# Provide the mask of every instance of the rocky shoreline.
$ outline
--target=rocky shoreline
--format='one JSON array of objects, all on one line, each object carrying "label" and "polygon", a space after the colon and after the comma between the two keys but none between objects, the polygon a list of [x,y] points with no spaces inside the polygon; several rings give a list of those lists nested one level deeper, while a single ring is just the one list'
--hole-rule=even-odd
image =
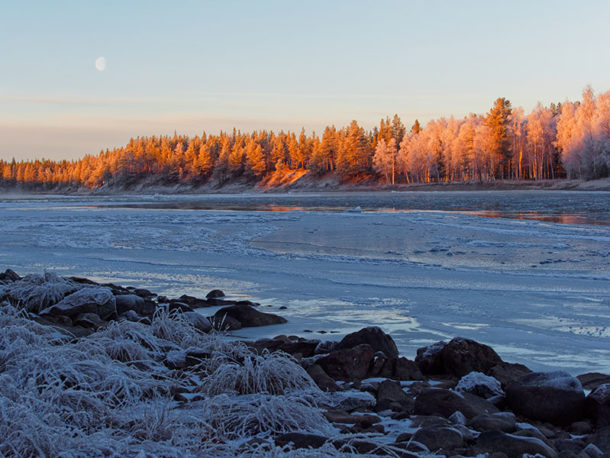
[{"label": "rocky shoreline", "polygon": [[[224,332],[247,327],[286,323],[282,316],[261,312],[257,304],[249,301],[229,301],[221,290],[211,290],[204,299],[186,295],[171,299],[143,289],[98,283],[79,277],[62,278],[52,274],[20,276],[9,269],[0,275],[0,316],[4,317],[5,340],[0,341],[0,377],[18,370],[17,356],[11,356],[10,345],[24,326],[38,334],[58,332],[51,345],[70,347],[87,343],[120,335],[123,348],[108,353],[118,368],[151,371],[166,384],[141,395],[140,402],[163,398],[172,402],[172,410],[208,412],[204,422],[215,429],[209,440],[178,442],[178,427],[148,442],[167,445],[194,455],[241,454],[245,456],[340,456],[352,454],[399,456],[502,456],[597,457],[610,456],[610,375],[590,373],[574,377],[564,372],[537,373],[520,364],[506,362],[489,346],[460,337],[419,349],[414,361],[400,356],[392,337],[377,327],[367,327],[336,342],[282,335],[254,341],[240,342],[224,340]],[[159,451],[154,444],[142,442],[131,426],[116,429],[132,447],[151,447],[153,455]],[[51,454],[58,449],[15,448],[8,439],[0,454],[14,457],[24,453]],[[225,413],[231,410],[231,397],[242,400],[229,424],[209,413],[210,403]],[[272,411],[258,409],[255,416],[248,410],[255,395],[276,406]],[[79,390],[79,383],[65,384],[66,375],[61,375],[61,386],[54,386],[62,396]],[[10,395],[0,390],[0,415],[5,414],[5,406],[19,398],[20,393]],[[137,358],[132,356],[134,341],[148,353]],[[294,412],[304,406],[311,409],[301,418],[295,418]],[[211,306],[223,308],[208,316],[201,310]],[[20,429],[15,422],[0,434]],[[282,412],[291,402],[296,402],[293,412]],[[44,394],[44,383],[34,391]],[[241,426],[237,432],[230,428],[238,422]],[[79,404],[74,411],[88,407]]]}]

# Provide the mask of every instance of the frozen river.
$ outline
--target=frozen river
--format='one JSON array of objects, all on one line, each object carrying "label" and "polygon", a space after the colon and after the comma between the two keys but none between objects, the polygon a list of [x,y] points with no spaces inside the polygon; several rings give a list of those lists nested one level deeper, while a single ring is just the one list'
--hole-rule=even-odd
[{"label": "frozen river", "polygon": [[[221,288],[231,295],[248,297],[274,309],[288,307],[280,312],[290,322],[270,328],[240,331],[242,336],[293,334],[332,340],[367,325],[378,325],[391,333],[403,354],[413,359],[417,347],[459,335],[492,345],[505,360],[524,363],[534,369],[564,368],[571,372],[610,370],[610,193],[507,191],[503,192],[449,192],[288,194],[184,196],[58,197],[0,197],[0,266],[22,273],[49,271],[148,288],[166,296],[186,294],[203,295],[212,288]],[[360,206],[364,212],[344,211]]]}]

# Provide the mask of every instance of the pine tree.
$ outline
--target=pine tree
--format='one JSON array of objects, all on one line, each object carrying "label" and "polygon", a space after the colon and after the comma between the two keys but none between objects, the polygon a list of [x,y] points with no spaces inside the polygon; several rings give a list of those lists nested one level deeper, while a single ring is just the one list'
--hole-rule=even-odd
[{"label": "pine tree", "polygon": [[486,118],[485,122],[490,130],[491,149],[490,153],[497,162],[499,171],[504,179],[505,171],[508,169],[512,154],[510,147],[509,127],[512,110],[510,101],[504,98],[498,98],[489,112]]}]

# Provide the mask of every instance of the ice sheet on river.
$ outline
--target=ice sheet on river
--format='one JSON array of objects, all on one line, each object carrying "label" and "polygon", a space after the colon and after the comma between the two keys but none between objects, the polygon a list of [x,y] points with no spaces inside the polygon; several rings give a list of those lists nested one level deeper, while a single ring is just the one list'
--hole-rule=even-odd
[{"label": "ice sheet on river", "polygon": [[367,325],[376,324],[391,332],[401,352],[412,358],[417,347],[459,334],[492,345],[505,360],[525,363],[535,369],[562,367],[572,372],[587,370],[610,371],[610,227],[561,224],[528,220],[492,219],[445,211],[414,211],[406,213],[270,212],[93,207],[94,199],[61,201],[50,199],[34,201],[7,201],[0,203],[0,265],[25,273],[52,270],[61,275],[76,275],[145,287],[169,296],[185,294],[201,295],[217,287],[234,294],[248,295],[260,303],[289,307],[281,313],[289,319],[289,324],[247,332],[271,334],[296,334],[332,339]]}]

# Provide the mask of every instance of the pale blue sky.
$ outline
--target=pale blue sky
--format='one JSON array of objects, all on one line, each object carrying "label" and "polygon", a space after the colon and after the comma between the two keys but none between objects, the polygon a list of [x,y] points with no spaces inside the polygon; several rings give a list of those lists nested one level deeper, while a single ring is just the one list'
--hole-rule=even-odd
[{"label": "pale blue sky", "polygon": [[[132,136],[180,133],[195,134],[233,129],[305,129],[320,132],[325,124],[343,126],[354,118],[369,129],[382,117],[398,113],[408,126],[418,117],[422,122],[437,117],[487,111],[495,98],[502,96],[529,111],[538,101],[545,103],[577,98],[588,83],[597,91],[610,90],[610,1],[297,1],[96,1],[0,1],[0,158],[73,158],[123,144]],[[106,71],[97,71],[93,62],[101,55],[107,59]]]}]

